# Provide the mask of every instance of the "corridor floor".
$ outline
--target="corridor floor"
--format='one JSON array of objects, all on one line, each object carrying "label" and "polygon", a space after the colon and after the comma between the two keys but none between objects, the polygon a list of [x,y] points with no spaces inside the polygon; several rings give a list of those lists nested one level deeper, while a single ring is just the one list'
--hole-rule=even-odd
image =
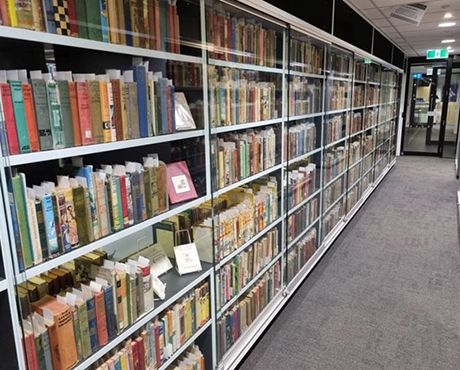
[{"label": "corridor floor", "polygon": [[455,178],[453,161],[439,158],[406,156],[398,158],[396,165],[344,231],[240,366],[240,370],[426,370],[460,370],[460,270],[456,207],[456,193],[459,183]]}]

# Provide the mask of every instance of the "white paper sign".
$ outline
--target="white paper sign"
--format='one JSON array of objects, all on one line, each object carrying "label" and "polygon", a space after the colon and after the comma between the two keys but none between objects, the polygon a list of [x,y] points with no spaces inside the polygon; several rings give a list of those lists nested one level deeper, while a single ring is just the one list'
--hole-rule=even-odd
[{"label": "white paper sign", "polygon": [[190,191],[190,187],[188,183],[187,179],[185,175],[178,175],[180,176],[175,176],[171,178],[173,185],[177,194],[185,193]]},{"label": "white paper sign", "polygon": [[174,247],[174,251],[176,259],[177,269],[180,275],[196,272],[202,270],[201,264],[195,243],[189,243],[191,244],[186,244]]}]

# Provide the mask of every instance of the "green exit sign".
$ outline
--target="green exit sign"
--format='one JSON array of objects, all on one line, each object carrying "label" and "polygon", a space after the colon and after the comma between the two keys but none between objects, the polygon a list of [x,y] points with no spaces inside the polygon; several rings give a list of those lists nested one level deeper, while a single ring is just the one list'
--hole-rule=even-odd
[{"label": "green exit sign", "polygon": [[448,58],[448,50],[446,49],[436,49],[434,50],[427,50],[427,59],[443,59]]},{"label": "green exit sign", "polygon": [[367,59],[366,57],[365,62],[365,64],[371,64],[371,59]]}]

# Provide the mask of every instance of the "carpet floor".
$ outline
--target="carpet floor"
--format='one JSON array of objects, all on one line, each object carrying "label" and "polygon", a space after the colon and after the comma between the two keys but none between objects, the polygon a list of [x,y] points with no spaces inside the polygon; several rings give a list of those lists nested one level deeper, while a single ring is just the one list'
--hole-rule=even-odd
[{"label": "carpet floor", "polygon": [[239,370],[388,370],[460,370],[460,268],[456,208],[456,192],[459,183],[455,178],[453,161],[439,158],[406,156],[399,157],[393,169],[350,223],[249,354],[241,365]]}]

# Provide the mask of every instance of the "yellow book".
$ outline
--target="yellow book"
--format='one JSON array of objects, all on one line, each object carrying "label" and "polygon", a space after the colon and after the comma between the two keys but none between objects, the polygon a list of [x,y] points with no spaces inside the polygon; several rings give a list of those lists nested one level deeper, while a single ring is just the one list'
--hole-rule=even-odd
[{"label": "yellow book", "polygon": [[[101,112],[101,116],[103,128],[103,142],[111,142],[112,140],[111,123],[110,104],[108,84],[106,81],[99,80],[99,90],[100,96]],[[103,76],[97,76],[102,78]]]},{"label": "yellow book", "polygon": [[15,1],[13,0],[6,0],[8,10],[8,14],[10,19],[11,26],[14,27],[18,27],[18,21],[15,6]]},{"label": "yellow book", "polygon": [[128,124],[129,126],[128,119],[128,111],[126,93],[126,86],[125,88],[126,83],[122,83],[123,87],[122,85],[120,89],[121,95],[121,110],[122,130],[123,140],[127,140],[130,138],[129,135]]}]

